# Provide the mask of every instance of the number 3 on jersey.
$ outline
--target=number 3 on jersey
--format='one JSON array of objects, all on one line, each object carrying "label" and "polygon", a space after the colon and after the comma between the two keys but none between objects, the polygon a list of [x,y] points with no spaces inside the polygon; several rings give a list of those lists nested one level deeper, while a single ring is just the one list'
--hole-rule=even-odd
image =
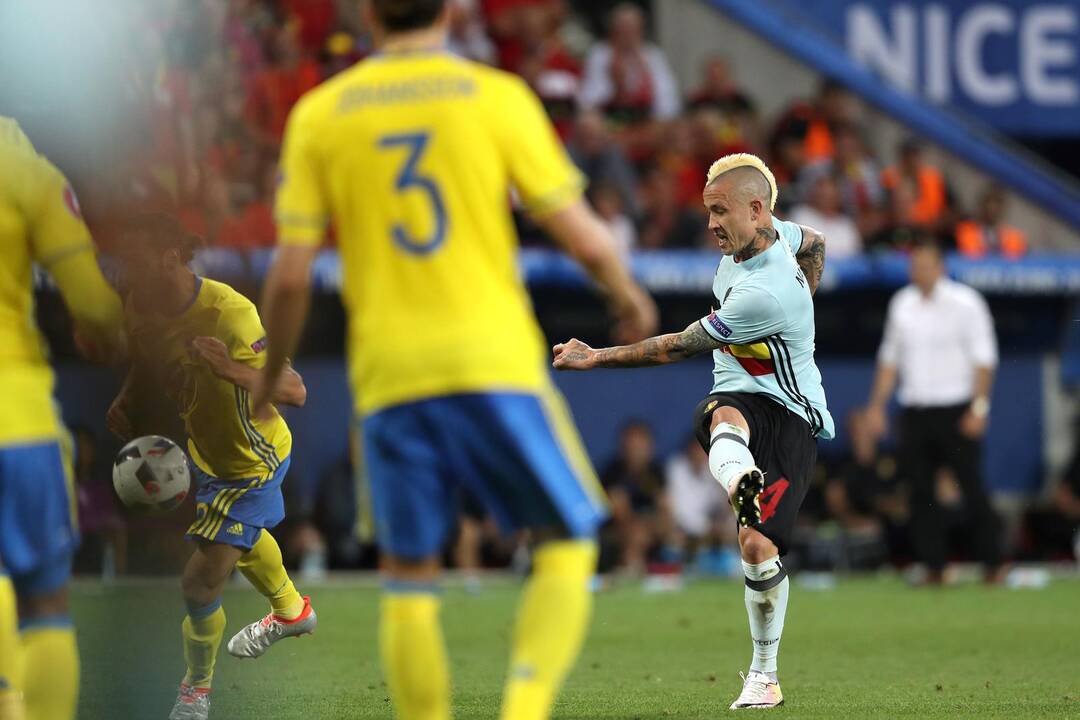
[{"label": "number 3 on jersey", "polygon": [[434,230],[428,237],[414,237],[402,223],[396,223],[390,230],[396,244],[406,252],[423,255],[431,253],[442,245],[445,240],[447,231],[447,219],[445,207],[439,187],[434,180],[418,173],[418,166],[421,158],[429,143],[430,134],[425,132],[388,135],[381,138],[377,145],[382,149],[387,150],[403,147],[409,152],[395,181],[395,189],[400,193],[412,190],[422,191],[427,197],[434,215]]}]

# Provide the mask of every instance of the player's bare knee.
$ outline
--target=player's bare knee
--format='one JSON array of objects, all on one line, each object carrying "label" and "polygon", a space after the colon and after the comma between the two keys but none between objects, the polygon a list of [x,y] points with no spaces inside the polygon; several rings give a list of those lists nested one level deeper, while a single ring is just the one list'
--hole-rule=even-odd
[{"label": "player's bare knee", "polygon": [[770,558],[778,555],[778,548],[770,539],[758,531],[751,528],[742,528],[739,534],[739,540],[741,556],[744,561],[753,564],[761,563]]},{"label": "player's bare knee", "polygon": [[26,620],[36,618],[59,616],[68,614],[68,590],[66,585],[60,588],[46,593],[36,594],[23,594],[17,596],[17,612],[20,620]]},{"label": "player's bare knee", "polygon": [[441,570],[441,564],[438,556],[432,556],[421,558],[406,558],[398,556],[384,555],[382,559],[381,566],[383,573],[392,579],[406,582],[429,583],[438,580]]},{"label": "player's bare knee", "polygon": [[717,408],[712,412],[710,430],[715,429],[720,423],[726,423],[736,425],[749,433],[749,426],[743,414],[737,409],[731,406],[722,406]]}]

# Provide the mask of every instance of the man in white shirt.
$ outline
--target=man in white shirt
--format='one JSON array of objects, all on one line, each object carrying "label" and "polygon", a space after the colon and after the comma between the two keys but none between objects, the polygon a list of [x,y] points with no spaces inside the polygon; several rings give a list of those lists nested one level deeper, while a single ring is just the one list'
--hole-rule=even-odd
[{"label": "man in white shirt", "polygon": [[686,446],[685,451],[674,456],[665,464],[665,488],[676,535],[669,541],[681,549],[687,562],[692,561],[703,544],[721,540],[734,545],[736,537],[730,522],[726,522],[728,501],[720,485],[711,474],[708,456],[693,436]]},{"label": "man in white shirt", "polygon": [[974,550],[986,568],[988,579],[996,579],[1001,563],[1000,526],[981,481],[981,440],[988,421],[993,374],[997,363],[997,347],[992,318],[984,299],[976,290],[946,278],[941,250],[932,244],[917,246],[911,256],[911,283],[896,293],[890,301],[866,420],[879,438],[887,431],[886,407],[899,378],[899,402],[903,409],[899,425],[899,451],[902,471],[910,485],[911,523],[914,551],[927,566],[931,583],[941,582],[947,557],[946,528],[934,492],[938,469],[950,467],[964,495],[964,503],[972,525]]},{"label": "man in white shirt", "polygon": [[633,107],[640,107],[649,113],[645,119],[668,120],[678,115],[681,103],[675,78],[666,57],[658,46],[645,41],[645,18],[640,8],[630,3],[622,3],[611,13],[608,39],[593,46],[585,60],[584,77],[579,100],[584,108],[616,108],[627,110]]},{"label": "man in white shirt", "polygon": [[852,218],[844,213],[839,187],[835,177],[828,172],[819,172],[810,179],[805,202],[795,206],[787,219],[797,224],[815,228],[829,239],[829,259],[853,257],[861,253],[863,244],[857,225]]}]

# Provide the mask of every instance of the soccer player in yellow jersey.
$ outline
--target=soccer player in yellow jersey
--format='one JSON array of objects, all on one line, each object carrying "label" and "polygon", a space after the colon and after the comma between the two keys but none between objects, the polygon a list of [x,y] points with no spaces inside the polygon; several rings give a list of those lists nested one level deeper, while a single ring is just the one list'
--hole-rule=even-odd
[{"label": "soccer player in yellow jersey", "polygon": [[[265,382],[270,383],[295,345],[308,307],[310,266],[330,219],[335,223],[343,270],[343,298],[349,317],[350,376],[363,435],[385,577],[380,643],[384,670],[398,716],[406,720],[439,720],[450,716],[449,675],[439,622],[438,558],[454,519],[457,484],[484,503],[505,529],[529,528],[536,543],[533,571],[521,601],[502,709],[503,720],[547,719],[559,686],[579,653],[592,607],[589,586],[596,562],[595,530],[606,514],[605,501],[561,397],[554,390],[547,371],[547,350],[519,274],[510,200],[512,189],[534,218],[583,265],[607,295],[624,336],[642,336],[656,325],[656,307],[628,275],[606,230],[582,199],[584,179],[570,162],[536,96],[521,79],[444,53],[447,13],[444,0],[372,0],[366,8],[380,52],[305,95],[291,113],[284,143],[276,211],[280,247],[265,288],[265,315],[270,338]],[[268,396],[260,389],[257,410]]]},{"label": "soccer player in yellow jersey", "polygon": [[[197,545],[183,572],[182,587],[188,611],[181,628],[187,670],[169,720],[203,720],[209,716],[210,691],[217,651],[227,622],[219,597],[235,566],[271,604],[269,615],[238,632],[226,646],[234,657],[260,657],[276,640],[313,632],[317,620],[308,598],[298,594],[284,567],[280,549],[269,531],[285,517],[281,486],[290,464],[291,432],[275,408],[264,417],[252,416],[250,393],[258,381],[265,358],[265,334],[254,304],[227,285],[197,276],[188,267],[196,241],[173,218],[150,214],[135,221],[122,255],[130,291],[124,304],[133,368],[106,419],[111,430],[125,439],[134,433],[132,406],[139,404],[135,388],[146,388],[148,383],[134,381],[139,376],[156,378],[150,383],[170,397],[184,422],[197,488],[196,520],[186,534]],[[271,402],[302,407],[307,397],[301,376],[290,368],[278,377]]]},{"label": "soccer player in yellow jersey", "polygon": [[[71,720],[76,710],[79,665],[74,632],[68,611],[67,585],[77,538],[62,440],[66,436],[52,398],[54,379],[41,337],[34,323],[32,265],[36,263],[50,273],[74,319],[78,335],[102,349],[116,348],[122,336],[120,302],[99,271],[92,242],[73,192],[62,174],[37,152],[14,120],[0,115],[0,384],[5,390],[0,406],[0,719],[23,718],[22,694],[27,720]],[[19,634],[16,630],[16,594]]]}]

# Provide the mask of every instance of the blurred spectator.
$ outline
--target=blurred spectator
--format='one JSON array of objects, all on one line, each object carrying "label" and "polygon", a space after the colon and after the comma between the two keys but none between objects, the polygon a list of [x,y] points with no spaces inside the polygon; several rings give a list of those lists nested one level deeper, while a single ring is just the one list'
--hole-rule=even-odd
[{"label": "blurred spectator", "polygon": [[289,110],[305,92],[315,87],[321,80],[319,68],[312,59],[303,55],[294,26],[287,25],[275,31],[269,65],[256,75],[247,103],[246,114],[249,122],[264,143],[276,146],[281,140]]},{"label": "blurred spectator", "polygon": [[579,93],[581,70],[580,63],[562,45],[554,15],[546,8],[531,6],[521,9],[519,21],[519,54],[511,58],[504,58],[506,68],[521,75],[530,85],[540,98],[559,135],[564,139],[569,135],[577,109],[577,97]]},{"label": "blurred spectator", "polygon": [[194,117],[190,75],[180,62],[177,43],[167,43],[161,28],[147,27],[133,39],[129,81],[131,95],[139,106],[134,109],[135,116],[145,120],[144,150],[136,160],[136,196],[148,207],[174,207],[197,191],[199,179],[195,142]]},{"label": "blurred spectator", "polygon": [[882,174],[882,186],[891,191],[896,191],[898,187],[905,186],[911,199],[905,216],[899,219],[905,224],[938,231],[948,220],[947,214],[950,208],[951,198],[942,173],[936,168],[925,161],[923,144],[917,138],[907,138],[900,144],[897,164],[886,168]]},{"label": "blurred spectator", "polygon": [[670,173],[660,166],[652,170],[647,177],[643,190],[644,206],[644,220],[638,243],[642,249],[692,249],[702,247],[707,241],[707,222],[701,211],[696,213],[680,203],[677,194],[677,185]]},{"label": "blurred spectator", "polygon": [[831,174],[837,183],[843,212],[855,220],[861,235],[867,236],[881,229],[886,196],[880,182],[880,168],[867,154],[858,130],[853,124],[843,123],[833,128],[834,156],[806,167],[800,178],[800,185],[808,188],[820,174]]},{"label": "blurred spectator", "polygon": [[843,213],[838,185],[832,175],[827,173],[820,173],[813,180],[808,190],[805,204],[796,205],[792,210],[789,219],[793,222],[813,228],[821,232],[826,239],[829,258],[844,258],[858,255],[862,250],[862,239],[854,221]]},{"label": "blurred spectator", "polygon": [[687,102],[688,108],[695,109],[706,107],[715,109],[726,115],[735,116],[754,113],[754,104],[750,97],[739,87],[732,77],[731,66],[727,58],[722,56],[713,56],[706,60],[703,69],[702,85],[690,95]]},{"label": "blurred spectator", "polygon": [[473,496],[465,490],[461,490],[461,510],[458,517],[458,531],[453,550],[455,568],[462,573],[466,589],[471,592],[478,590],[480,585],[480,572],[482,568],[482,547],[484,539],[484,525],[486,512],[482,504]]},{"label": "blurred spectator", "polygon": [[593,187],[589,192],[591,203],[599,216],[608,228],[614,238],[617,250],[625,257],[636,247],[637,243],[636,229],[633,222],[624,212],[620,195],[613,186],[600,184]]},{"label": "blurred spectator", "polygon": [[71,432],[74,445],[73,470],[81,543],[74,562],[74,571],[78,573],[95,573],[107,578],[125,574],[127,566],[127,538],[125,522],[112,487],[109,465],[99,457],[96,436],[87,427],[72,427]]},{"label": "blurred spectator", "polygon": [[556,3],[552,0],[481,0],[483,13],[487,27],[496,46],[498,64],[505,69],[521,56],[520,39],[519,35],[524,11],[529,8],[539,8],[550,16],[558,17]]},{"label": "blurred spectator", "polygon": [[494,64],[496,60],[496,52],[494,44],[486,32],[484,21],[476,0],[449,0],[449,35],[448,46],[450,51],[467,59],[487,64]]},{"label": "blurred spectator", "polygon": [[620,134],[632,158],[639,160],[646,158],[655,148],[659,131],[655,121],[669,120],[678,115],[680,108],[678,89],[666,57],[658,47],[645,41],[645,18],[641,9],[631,4],[620,4],[611,13],[607,40],[595,44],[586,56],[584,77],[580,98],[582,105],[588,108],[600,108],[625,128]]},{"label": "blurred spectator", "polygon": [[663,475],[654,455],[654,442],[651,430],[644,422],[631,420],[622,427],[619,456],[602,472],[601,481],[609,496],[612,514],[611,525],[617,536],[621,554],[620,563],[622,570],[632,574],[639,574],[644,571],[648,552],[659,537],[664,525]]},{"label": "blurred spectator", "polygon": [[711,127],[700,127],[688,117],[684,116],[669,123],[666,129],[664,142],[658,149],[654,164],[667,173],[676,187],[675,195],[680,205],[700,206],[701,202],[702,180],[715,157],[716,139]]},{"label": "blurred spectator", "polygon": [[910,485],[912,543],[919,559],[928,567],[930,583],[940,583],[948,556],[945,521],[938,496],[937,481],[939,470],[949,468],[955,475],[970,524],[976,556],[985,566],[988,580],[997,580],[1001,567],[1000,522],[991,507],[981,477],[981,440],[988,422],[994,370],[997,363],[997,346],[992,317],[984,299],[974,289],[946,278],[941,250],[935,245],[919,245],[911,256],[911,284],[896,293],[889,304],[876,375],[866,415],[869,431],[879,438],[887,431],[886,406],[899,379],[899,400],[903,409],[899,424],[900,457],[905,478]]},{"label": "blurred spectator", "polygon": [[851,444],[851,458],[839,474],[828,479],[825,490],[825,500],[829,515],[837,521],[849,539],[849,567],[866,567],[883,558],[875,553],[865,562],[860,562],[858,557],[852,557],[852,549],[870,550],[875,545],[883,545],[889,558],[898,558],[908,554],[908,524],[909,514],[906,495],[899,481],[896,458],[892,455],[880,452],[877,446],[877,438],[870,423],[866,423],[863,411],[853,411],[848,418],[847,427]]},{"label": "blurred spectator", "polygon": [[979,199],[979,210],[975,218],[958,223],[955,234],[957,249],[963,254],[970,257],[982,257],[988,255],[1001,255],[1010,259],[1015,259],[1025,254],[1027,249],[1027,239],[1022,231],[1004,222],[1007,196],[1003,188],[997,185],[991,185],[984,189]]},{"label": "blurred spectator", "polygon": [[886,193],[886,206],[883,216],[881,228],[867,239],[866,245],[867,249],[887,251],[908,251],[919,244],[931,244],[939,241],[938,236],[931,231],[914,225],[908,220],[914,199],[911,188],[906,184],[900,184]]},{"label": "blurred spectator", "polygon": [[835,150],[834,129],[842,125],[858,124],[858,106],[850,92],[838,83],[827,78],[822,81],[816,98],[811,102],[804,101],[796,102],[778,119],[773,134],[774,155],[776,150],[793,140],[799,143],[800,156],[803,163],[810,164],[833,157]]},{"label": "blurred spectator", "polygon": [[568,148],[571,158],[588,179],[590,186],[601,183],[613,187],[618,193],[624,209],[633,219],[641,216],[637,197],[637,179],[633,168],[620,148],[612,139],[604,116],[596,110],[585,110],[579,115]]},{"label": "blurred spectator", "polygon": [[733,520],[726,495],[709,470],[708,458],[695,437],[691,436],[683,451],[666,462],[664,473],[667,499],[672,521],[672,528],[667,545],[677,550],[684,562],[691,562],[700,551],[737,543],[736,525]]},{"label": "blurred spectator", "polygon": [[[713,108],[703,107],[693,112],[689,116],[700,171],[700,175],[704,175],[712,163],[719,157],[730,153],[750,152],[754,150],[740,126],[733,123],[730,117]],[[694,204],[700,203],[701,186],[699,178]]]},{"label": "blurred spectator", "polygon": [[1071,558],[1080,563],[1080,424],[1076,425],[1072,459],[1061,478],[1047,506],[1033,509],[1025,517],[1026,554],[1033,559],[1050,559]]},{"label": "blurred spectator", "polygon": [[688,109],[692,110],[695,124],[708,122],[714,125],[714,130],[712,159],[725,154],[740,152],[755,152],[761,140],[761,133],[755,108],[751,99],[733,80],[728,59],[719,55],[708,59],[704,65],[702,85],[689,96],[687,103]]},{"label": "blurred spectator", "polygon": [[273,200],[277,182],[277,167],[268,163],[263,170],[258,196],[255,200],[246,204],[238,214],[228,216],[222,221],[217,237],[217,244],[221,246],[242,249],[270,248],[276,244],[276,228],[273,218]]},{"label": "blurred spectator", "polygon": [[287,15],[287,24],[295,25],[297,38],[302,51],[309,56],[316,56],[322,49],[325,41],[337,22],[337,9],[335,0],[279,0],[279,6]]},{"label": "blurred spectator", "polygon": [[267,5],[257,0],[237,0],[223,4],[227,9],[223,30],[225,41],[237,63],[244,85],[249,87],[263,67],[266,60],[263,48],[263,39],[273,31],[275,20],[272,13]]}]

